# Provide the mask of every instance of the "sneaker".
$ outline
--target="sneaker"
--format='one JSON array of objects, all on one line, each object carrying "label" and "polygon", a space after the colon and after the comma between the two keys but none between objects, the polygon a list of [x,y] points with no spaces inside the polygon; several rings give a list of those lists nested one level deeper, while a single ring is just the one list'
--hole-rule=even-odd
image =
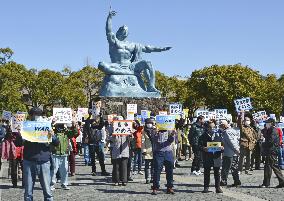
[{"label": "sneaker", "polygon": [[51,191],[54,191],[55,189],[54,185],[53,185],[50,187]]},{"label": "sneaker", "polygon": [[123,182],[122,181],[122,186],[126,186],[128,184]]},{"label": "sneaker", "polygon": [[128,181],[133,181],[133,179],[132,178],[128,178]]},{"label": "sneaker", "polygon": [[277,184],[276,188],[283,188],[284,187],[284,183],[282,183],[278,185]]},{"label": "sneaker", "polygon": [[145,174],[141,171],[139,171],[138,174],[143,175]]},{"label": "sneaker", "polygon": [[109,173],[105,171],[106,172],[102,172],[101,175],[104,176],[110,176],[110,173]]},{"label": "sneaker", "polygon": [[186,157],[185,161],[189,161],[188,157],[187,159]]},{"label": "sneaker", "polygon": [[248,175],[252,175],[252,173],[248,171],[245,171],[245,174]]},{"label": "sneaker", "polygon": [[150,184],[150,181],[148,180],[146,180],[145,184]]},{"label": "sneaker", "polygon": [[269,185],[267,186],[263,184],[258,187],[263,188],[269,188]]},{"label": "sneaker", "polygon": [[153,189],[152,193],[150,194],[154,195],[157,195],[157,189]]},{"label": "sneaker", "polygon": [[209,193],[209,188],[205,187],[207,188],[203,188],[205,189],[201,192],[204,193]]},{"label": "sneaker", "polygon": [[70,176],[71,177],[75,176],[75,173],[71,173]]},{"label": "sneaker", "polygon": [[114,186],[119,186],[119,183],[114,183]]},{"label": "sneaker", "polygon": [[61,188],[64,190],[70,190],[70,188],[69,187],[65,185],[61,185]]},{"label": "sneaker", "polygon": [[165,193],[170,194],[175,194],[174,190],[171,188],[167,188],[167,192]]},{"label": "sneaker", "polygon": [[199,176],[197,175],[199,175],[197,171],[193,171],[192,173],[191,171],[191,175]]},{"label": "sneaker", "polygon": [[196,172],[199,174],[197,175],[203,175],[203,174],[200,170]]},{"label": "sneaker", "polygon": [[137,175],[137,171],[135,171],[134,170],[133,175]]},{"label": "sneaker", "polygon": [[92,172],[92,176],[96,176],[96,172]]},{"label": "sneaker", "polygon": [[220,186],[227,186],[227,182],[225,182],[221,181],[220,184]]},{"label": "sneaker", "polygon": [[223,193],[223,192],[220,187],[218,188],[216,188],[216,193]]}]

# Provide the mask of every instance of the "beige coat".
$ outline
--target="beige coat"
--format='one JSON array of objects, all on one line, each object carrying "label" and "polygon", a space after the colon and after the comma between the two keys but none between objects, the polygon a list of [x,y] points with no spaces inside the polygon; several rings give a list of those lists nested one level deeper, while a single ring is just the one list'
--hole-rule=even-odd
[{"label": "beige coat", "polygon": [[150,160],[154,158],[153,157],[152,144],[150,139],[147,134],[143,131],[142,140],[143,144],[142,142],[142,153],[143,153],[146,160]]}]

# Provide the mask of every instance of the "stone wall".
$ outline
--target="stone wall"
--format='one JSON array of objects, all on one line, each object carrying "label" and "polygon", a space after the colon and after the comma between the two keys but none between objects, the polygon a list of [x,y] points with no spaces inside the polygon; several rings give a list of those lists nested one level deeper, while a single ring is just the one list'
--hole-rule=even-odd
[{"label": "stone wall", "polygon": [[102,102],[102,106],[101,111],[103,115],[114,114],[123,115],[121,116],[126,117],[127,109],[127,104],[137,104],[138,115],[139,114],[141,114],[141,110],[149,110],[153,112],[157,115],[159,111],[167,111],[169,110],[168,106],[169,104],[166,98],[140,98],[120,97],[101,97],[98,99]]}]

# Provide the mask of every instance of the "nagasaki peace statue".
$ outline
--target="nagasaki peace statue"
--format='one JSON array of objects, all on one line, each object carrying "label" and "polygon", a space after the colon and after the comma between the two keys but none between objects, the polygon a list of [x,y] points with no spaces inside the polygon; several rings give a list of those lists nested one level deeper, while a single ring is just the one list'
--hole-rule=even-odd
[{"label": "nagasaki peace statue", "polygon": [[166,51],[171,49],[171,47],[166,47],[162,48],[146,45],[142,45],[137,43],[133,43],[126,40],[128,35],[128,27],[124,25],[119,28],[116,34],[112,31],[112,18],[116,15],[116,11],[110,11],[107,18],[106,25],[106,34],[109,45],[109,54],[111,59],[111,63],[105,62],[100,62],[97,67],[106,74],[105,75],[100,93],[100,96],[107,97],[143,97],[160,98],[161,96],[160,91],[155,88],[155,72],[153,69],[151,62],[142,59],[140,54],[144,53],[159,52]]}]

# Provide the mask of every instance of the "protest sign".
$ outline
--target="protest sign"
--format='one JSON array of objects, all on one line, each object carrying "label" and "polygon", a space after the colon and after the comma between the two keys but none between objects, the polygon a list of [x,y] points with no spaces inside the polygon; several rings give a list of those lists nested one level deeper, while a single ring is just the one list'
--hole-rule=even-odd
[{"label": "protest sign", "polygon": [[208,115],[208,119],[204,119],[206,120],[209,120],[216,119],[216,112],[214,111],[209,111]]},{"label": "protest sign", "polygon": [[113,123],[113,134],[111,135],[131,135],[132,133],[132,122],[134,121],[128,120],[114,120]]},{"label": "protest sign", "polygon": [[276,122],[276,115],[274,114],[270,114],[270,118],[275,120]]},{"label": "protest sign", "polygon": [[12,116],[12,112],[3,110],[2,115],[2,119],[5,120],[10,120]]},{"label": "protest sign", "polygon": [[248,97],[246,98],[238,99],[234,100],[235,105],[237,113],[238,112],[245,111],[249,110],[253,108],[251,102],[250,98]]},{"label": "protest sign", "polygon": [[98,102],[93,102],[92,105],[92,117],[94,118],[99,115],[101,111],[102,103],[101,101],[96,101]]},{"label": "protest sign", "polygon": [[78,122],[82,122],[83,120],[84,119],[82,118],[87,119],[89,115],[88,112],[88,108],[78,108],[77,112],[77,116],[76,117]]},{"label": "protest sign", "polygon": [[207,142],[207,151],[213,153],[219,151],[221,151],[221,142]]},{"label": "protest sign", "polygon": [[167,111],[159,111],[159,115],[167,115]]},{"label": "protest sign", "polygon": [[137,112],[137,104],[127,104],[127,112],[130,112],[136,114]]},{"label": "protest sign", "polygon": [[267,119],[266,111],[260,111],[252,114],[254,120],[261,121],[263,121]]},{"label": "protest sign", "polygon": [[71,108],[53,108],[53,116],[56,124],[57,123],[61,123],[65,124],[72,123],[72,112]]},{"label": "protest sign", "polygon": [[226,119],[227,117],[227,109],[216,109],[214,110],[216,114],[216,120]]},{"label": "protest sign", "polygon": [[52,140],[51,136],[49,133],[50,130],[51,132],[51,123],[49,122],[28,121],[27,121],[24,121],[22,125],[21,132],[21,134],[22,138],[28,141],[33,142],[44,143],[51,142]]},{"label": "protest sign", "polygon": [[127,118],[125,119],[130,120],[134,120],[135,118],[135,113],[133,112],[127,112]]},{"label": "protest sign", "polygon": [[141,122],[144,123],[145,121],[145,119],[150,118],[150,114],[148,110],[141,110]]},{"label": "protest sign", "polygon": [[170,115],[181,115],[183,111],[182,108],[182,104],[178,104],[176,103],[174,104],[170,104],[170,108],[169,106],[170,111]]},{"label": "protest sign", "polygon": [[13,116],[11,120],[12,120],[12,127],[11,125],[12,132],[19,132],[17,131],[21,130],[22,125],[22,121],[23,123],[26,119],[26,114],[17,114],[13,115]]},{"label": "protest sign", "polygon": [[206,122],[207,121],[209,120],[209,111],[207,110],[197,110],[196,113],[197,118],[199,116],[204,116]]},{"label": "protest sign", "polygon": [[157,128],[160,130],[174,130],[175,128],[175,117],[176,119],[175,115],[158,115],[156,116],[156,120]]}]

